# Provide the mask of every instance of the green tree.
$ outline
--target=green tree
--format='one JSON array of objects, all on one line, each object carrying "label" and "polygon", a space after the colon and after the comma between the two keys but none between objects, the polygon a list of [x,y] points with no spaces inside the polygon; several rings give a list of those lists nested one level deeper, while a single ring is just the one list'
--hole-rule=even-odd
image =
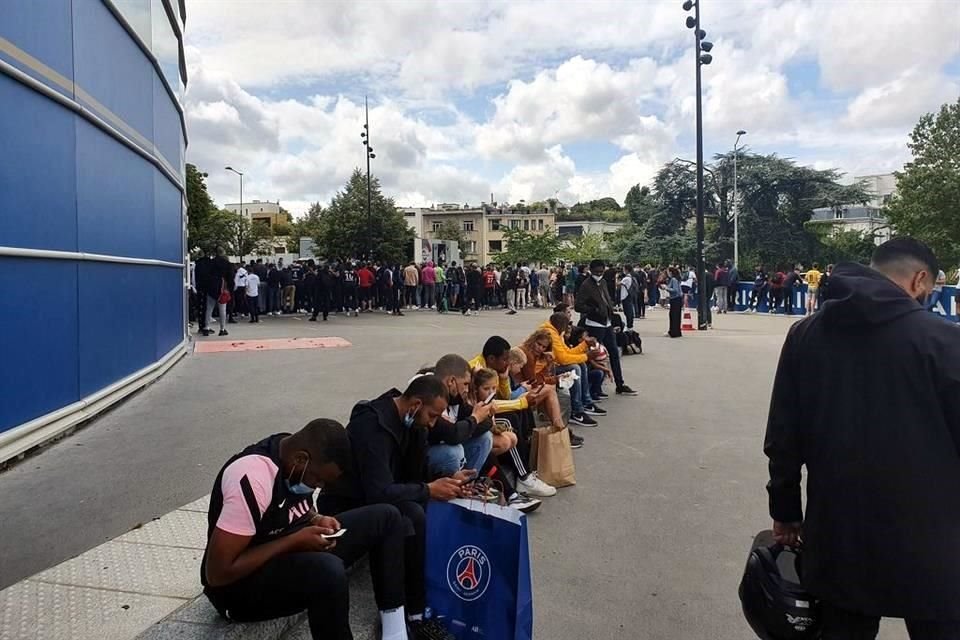
[{"label": "green tree", "polygon": [[623,222],[627,220],[627,213],[613,197],[605,197],[599,199],[573,205],[566,214],[557,214],[557,220],[577,220]]},{"label": "green tree", "polygon": [[314,239],[320,234],[321,228],[320,222],[323,214],[323,209],[321,203],[317,202],[311,205],[307,213],[304,217],[293,220],[289,236],[287,242],[287,248],[290,253],[299,253],[300,247],[300,239],[304,237]]},{"label": "green tree", "polygon": [[216,223],[210,224],[211,218],[216,216],[218,211],[207,190],[205,182],[206,173],[201,172],[195,165],[187,163],[186,168],[186,195],[188,203],[187,217],[188,249],[192,254],[199,250],[210,253],[216,250],[218,244],[224,247],[222,234],[218,235],[218,228]]},{"label": "green tree", "polygon": [[610,260],[614,258],[615,252],[608,246],[602,233],[587,233],[579,236],[566,236],[561,239],[561,248],[559,252],[559,257],[566,261],[578,264],[587,263],[594,259]]},{"label": "green tree", "polygon": [[220,210],[216,216],[222,220],[219,224],[224,224],[229,240],[227,246],[231,255],[238,256],[242,262],[249,255],[270,253],[270,249],[273,238],[273,232],[268,224],[254,223],[240,214],[225,210]]},{"label": "green tree", "polygon": [[292,233],[292,224],[284,223],[283,222],[273,225],[272,230],[274,236],[290,236]]},{"label": "green tree", "polygon": [[440,240],[444,240],[452,242],[457,242],[459,247],[465,247],[466,237],[460,225],[456,222],[452,220],[445,220],[440,225],[439,229],[432,234],[435,239]]},{"label": "green tree", "polygon": [[320,217],[317,233],[313,236],[319,254],[328,257],[366,257],[392,262],[405,260],[413,235],[402,214],[396,207],[393,200],[383,196],[378,178],[373,177],[371,183],[371,216],[368,224],[367,211],[367,190],[366,177],[356,168],[343,190],[335,195],[326,211]]},{"label": "green tree", "polygon": [[503,233],[506,245],[504,251],[499,255],[502,263],[554,263],[560,251],[560,239],[552,229],[541,233],[526,231],[520,229],[506,228]]},{"label": "green tree", "polygon": [[956,265],[960,259],[960,98],[954,103],[944,104],[937,114],[929,113],[921,118],[911,134],[909,146],[913,159],[905,165],[904,171],[897,173],[897,193],[887,208],[886,216],[898,234],[910,235],[928,244],[943,262]]},{"label": "green tree", "polygon": [[868,264],[876,245],[874,234],[855,230],[832,229],[830,225],[817,225],[817,231],[821,247],[817,258],[822,265],[847,261]]}]

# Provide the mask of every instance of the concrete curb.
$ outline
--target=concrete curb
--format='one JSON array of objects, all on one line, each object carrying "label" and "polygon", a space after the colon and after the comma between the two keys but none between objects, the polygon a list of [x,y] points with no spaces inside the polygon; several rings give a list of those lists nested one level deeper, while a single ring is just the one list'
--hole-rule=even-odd
[{"label": "concrete curb", "polygon": [[[223,620],[205,597],[200,595],[136,637],[136,640],[311,640],[306,612],[289,617],[255,623],[240,623]],[[351,596],[351,623],[355,640],[377,640],[376,630],[378,614],[370,581],[367,560],[363,559],[349,568]]]}]

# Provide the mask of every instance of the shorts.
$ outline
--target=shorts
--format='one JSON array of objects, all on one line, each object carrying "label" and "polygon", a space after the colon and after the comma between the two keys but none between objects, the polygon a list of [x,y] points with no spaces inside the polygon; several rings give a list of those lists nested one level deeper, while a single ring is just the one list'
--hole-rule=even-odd
[{"label": "shorts", "polygon": [[818,294],[818,287],[809,287],[807,293],[807,295],[811,298],[816,298]]},{"label": "shorts", "polygon": [[690,293],[691,289],[691,287],[687,285],[681,285],[681,289],[682,293],[686,294]]}]

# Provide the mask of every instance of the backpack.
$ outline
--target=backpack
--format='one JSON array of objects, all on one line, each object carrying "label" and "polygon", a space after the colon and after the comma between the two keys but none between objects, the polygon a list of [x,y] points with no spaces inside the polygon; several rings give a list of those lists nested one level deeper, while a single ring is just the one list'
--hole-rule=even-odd
[{"label": "backpack", "polygon": [[628,291],[628,295],[635,301],[641,298],[642,294],[641,287],[639,281],[639,277],[636,275],[631,275],[631,285]]},{"label": "backpack", "polygon": [[643,353],[642,346],[642,340],[638,333],[635,330],[629,329],[623,332],[626,342],[622,349],[622,355],[629,355],[634,354],[639,355]]}]

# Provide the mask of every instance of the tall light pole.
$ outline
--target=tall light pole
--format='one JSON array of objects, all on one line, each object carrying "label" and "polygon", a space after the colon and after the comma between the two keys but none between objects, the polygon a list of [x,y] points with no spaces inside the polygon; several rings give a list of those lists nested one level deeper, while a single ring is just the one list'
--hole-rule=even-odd
[{"label": "tall light pole", "polygon": [[230,166],[226,166],[224,170],[230,171],[235,173],[239,176],[240,180],[240,215],[243,216],[243,173],[237,170]]},{"label": "tall light pole", "polygon": [[703,201],[703,146],[701,84],[701,66],[712,63],[712,56],[709,52],[713,49],[713,44],[705,40],[706,32],[700,28],[700,0],[686,0],[682,5],[685,12],[694,9],[694,15],[686,17],[686,26],[693,30],[695,38],[696,98],[697,189],[696,208],[697,240],[697,272],[698,294],[698,330],[708,329],[707,319],[708,303],[705,293],[704,241],[705,231]]},{"label": "tall light pole", "polygon": [[738,184],[737,164],[738,158],[738,145],[740,137],[748,133],[744,130],[738,130],[734,148],[734,156],[733,160],[734,164],[734,191],[733,200],[734,222],[734,265],[739,271],[739,227]]},{"label": "tall light pole", "polygon": [[371,194],[371,165],[370,160],[376,157],[370,144],[369,125],[369,114],[367,98],[365,95],[365,119],[364,130],[361,134],[362,141],[365,147],[366,162],[367,200],[367,221],[366,260],[372,259],[372,250],[371,245],[372,241]]}]

